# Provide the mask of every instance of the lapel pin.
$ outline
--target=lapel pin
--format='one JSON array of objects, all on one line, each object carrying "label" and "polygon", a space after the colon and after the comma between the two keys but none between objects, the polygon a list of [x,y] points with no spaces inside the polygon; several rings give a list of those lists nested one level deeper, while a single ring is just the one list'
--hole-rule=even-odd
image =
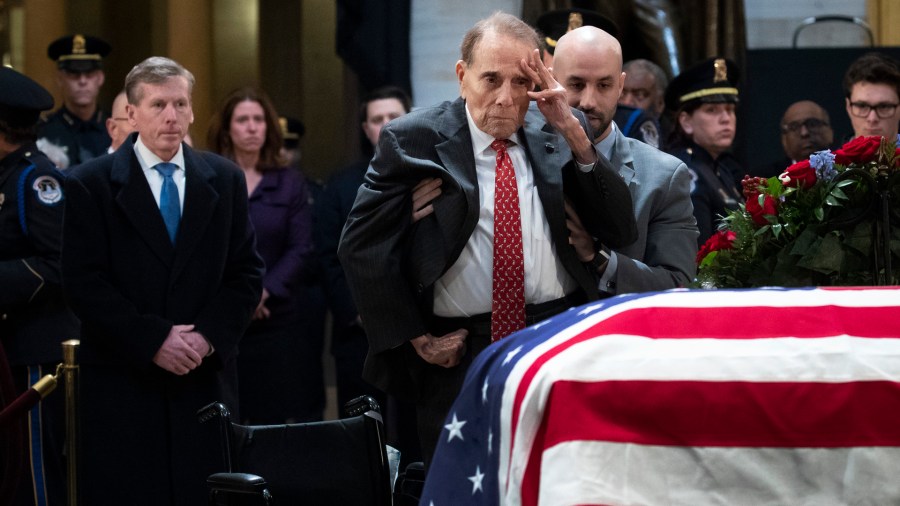
[{"label": "lapel pin", "polygon": [[545,147],[546,152],[549,154],[551,154],[555,152],[555,147],[554,145],[550,143],[546,143],[544,147]]}]

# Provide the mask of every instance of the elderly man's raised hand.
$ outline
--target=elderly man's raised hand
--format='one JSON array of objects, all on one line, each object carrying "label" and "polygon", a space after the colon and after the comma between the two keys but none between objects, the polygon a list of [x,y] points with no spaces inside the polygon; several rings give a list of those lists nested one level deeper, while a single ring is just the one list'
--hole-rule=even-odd
[{"label": "elderly man's raised hand", "polygon": [[522,59],[519,64],[522,69],[536,85],[540,86],[540,91],[529,91],[528,96],[536,102],[538,108],[551,126],[563,135],[570,147],[577,161],[583,164],[594,163],[597,158],[590,140],[582,128],[580,123],[573,113],[567,101],[566,91],[563,85],[558,82],[540,58],[540,51],[536,48],[531,54],[530,60]]},{"label": "elderly man's raised hand", "polygon": [[574,121],[577,127],[577,121],[572,114],[567,101],[565,88],[558,82],[540,58],[540,52],[536,49],[532,52],[530,60],[521,59],[520,64],[522,69],[536,85],[540,87],[540,91],[529,91],[528,96],[537,103],[538,108],[552,126],[561,132],[567,127],[571,127]]}]

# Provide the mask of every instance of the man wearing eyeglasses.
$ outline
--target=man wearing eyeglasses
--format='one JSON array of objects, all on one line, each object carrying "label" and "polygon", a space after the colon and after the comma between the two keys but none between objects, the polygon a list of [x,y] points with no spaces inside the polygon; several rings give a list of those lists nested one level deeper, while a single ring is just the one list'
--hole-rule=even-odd
[{"label": "man wearing eyeglasses", "polygon": [[831,148],[833,141],[833,131],[827,111],[817,103],[807,100],[803,100],[791,104],[785,111],[780,124],[782,145],[786,156],[771,164],[755,171],[754,175],[768,178],[779,175],[790,165],[798,161],[805,160],[814,152]]},{"label": "man wearing eyeglasses", "polygon": [[853,137],[866,136],[882,136],[888,139],[897,139],[900,120],[900,64],[894,59],[882,53],[872,52],[862,56],[852,63],[844,77],[843,83],[846,96],[846,109],[854,130]]}]

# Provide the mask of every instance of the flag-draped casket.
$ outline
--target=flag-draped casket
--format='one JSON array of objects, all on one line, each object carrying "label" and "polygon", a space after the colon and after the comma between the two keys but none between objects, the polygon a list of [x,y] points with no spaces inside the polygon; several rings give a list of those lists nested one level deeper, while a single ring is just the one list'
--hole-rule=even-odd
[{"label": "flag-draped casket", "polygon": [[492,345],[477,358],[448,417],[426,484],[421,504],[437,506],[467,504],[542,505],[811,505],[900,504],[900,289],[894,287],[693,291],[683,290],[617,297],[576,308]]}]

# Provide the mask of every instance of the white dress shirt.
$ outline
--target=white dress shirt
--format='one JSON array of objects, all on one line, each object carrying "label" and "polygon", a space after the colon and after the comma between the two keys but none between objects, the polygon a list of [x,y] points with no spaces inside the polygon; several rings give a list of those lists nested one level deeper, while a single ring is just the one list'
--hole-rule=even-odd
[{"label": "white dress shirt", "polygon": [[[467,118],[473,146],[478,187],[479,219],[460,256],[447,272],[435,282],[433,314],[445,317],[467,317],[491,311],[492,298],[493,228],[496,158],[496,152],[489,145],[496,139],[478,129],[466,107]],[[519,199],[523,245],[525,277],[525,303],[540,303],[561,298],[577,289],[577,283],[565,269],[556,254],[549,226],[535,184],[534,174],[518,135],[514,133],[507,150],[514,168]]]}]

